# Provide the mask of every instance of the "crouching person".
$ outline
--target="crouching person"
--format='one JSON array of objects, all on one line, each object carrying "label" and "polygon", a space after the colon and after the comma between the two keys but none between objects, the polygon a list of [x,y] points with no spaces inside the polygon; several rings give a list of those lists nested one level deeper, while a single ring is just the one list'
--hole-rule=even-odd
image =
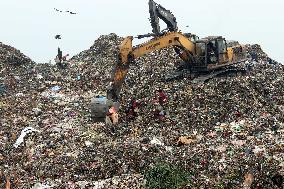
[{"label": "crouching person", "polygon": [[106,124],[109,125],[114,125],[118,123],[118,115],[117,111],[113,105],[112,107],[110,107],[108,112],[107,113],[106,120]]}]

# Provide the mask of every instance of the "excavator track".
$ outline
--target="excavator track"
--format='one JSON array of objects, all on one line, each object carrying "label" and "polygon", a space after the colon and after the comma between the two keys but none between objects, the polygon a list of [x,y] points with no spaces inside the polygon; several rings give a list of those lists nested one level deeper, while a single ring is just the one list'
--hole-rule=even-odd
[{"label": "excavator track", "polygon": [[168,82],[175,80],[184,79],[182,78],[187,78],[191,79],[193,84],[197,84],[204,83],[216,77],[222,76],[226,76],[230,74],[243,74],[247,72],[248,71],[244,68],[240,67],[228,67],[228,68],[216,70],[211,71],[213,72],[207,73],[190,73],[190,71],[188,70],[182,70],[174,73],[165,77],[165,81]]},{"label": "excavator track", "polygon": [[228,67],[230,68],[220,69],[222,70],[217,70],[213,71],[208,74],[204,74],[204,75],[202,74],[192,80],[192,82],[193,84],[204,83],[216,77],[222,76],[226,76],[230,74],[236,74],[240,73],[242,74],[246,73],[246,69],[244,68],[232,67]]}]

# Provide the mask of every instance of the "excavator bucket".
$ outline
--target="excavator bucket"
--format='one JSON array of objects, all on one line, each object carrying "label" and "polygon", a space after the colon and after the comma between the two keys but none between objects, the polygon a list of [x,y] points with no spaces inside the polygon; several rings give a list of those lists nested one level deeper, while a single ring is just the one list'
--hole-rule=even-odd
[{"label": "excavator bucket", "polygon": [[113,102],[112,100],[108,100],[105,96],[95,96],[95,97],[91,99],[91,108],[90,106],[91,112],[91,116],[94,122],[106,122],[110,123],[111,122],[106,120],[111,120],[113,124],[116,124],[118,118],[115,118],[119,115],[117,115],[117,111],[119,107],[119,103],[117,102]]},{"label": "excavator bucket", "polygon": [[[127,37],[122,43],[121,47],[120,48],[120,52],[122,52],[119,57],[118,61],[115,66],[113,72],[112,81],[108,87],[108,90],[106,96],[96,95],[91,101],[91,113],[92,119],[96,122],[109,122],[109,117],[114,125],[117,121],[117,112],[119,108],[119,105],[118,98],[121,88],[122,85],[127,74],[129,68],[129,64],[128,55],[130,50],[132,50],[132,37]],[[112,108],[116,111],[112,113],[111,111]],[[122,61],[126,62],[126,64],[122,64]]]},{"label": "excavator bucket", "polygon": [[107,100],[106,97],[101,96],[97,96],[91,99],[91,115],[92,119],[96,122],[105,122],[106,117],[108,110]]}]

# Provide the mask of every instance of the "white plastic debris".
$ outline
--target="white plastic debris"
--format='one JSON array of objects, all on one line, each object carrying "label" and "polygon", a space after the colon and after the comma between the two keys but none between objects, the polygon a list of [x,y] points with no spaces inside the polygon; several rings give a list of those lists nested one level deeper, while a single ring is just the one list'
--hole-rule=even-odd
[{"label": "white plastic debris", "polygon": [[89,141],[85,141],[85,145],[88,147],[92,146],[93,144],[93,143]]},{"label": "white plastic debris", "polygon": [[78,185],[79,185],[80,188],[86,188],[86,184],[87,185],[90,183],[86,181],[79,181],[75,183]]},{"label": "white plastic debris", "polygon": [[58,91],[62,88],[61,87],[57,85],[50,88],[52,89],[50,90],[54,91]]},{"label": "white plastic debris", "polygon": [[265,151],[265,148],[263,147],[255,146],[253,150],[252,150],[254,154],[257,154]]},{"label": "white plastic debris", "polygon": [[18,93],[14,96],[19,97],[26,96],[22,93]]},{"label": "white plastic debris", "polygon": [[163,146],[164,145],[160,140],[155,137],[149,142],[152,144],[158,145],[162,145]]},{"label": "white plastic debris", "polygon": [[47,189],[52,188],[52,186],[46,185],[40,183],[36,183],[31,189]]},{"label": "white plastic debris", "polygon": [[26,135],[27,134],[33,132],[40,132],[40,131],[35,129],[31,127],[27,127],[21,131],[21,134],[18,138],[13,146],[16,148],[22,143],[24,142],[24,138]]},{"label": "white plastic debris", "polygon": [[172,152],[173,151],[173,147],[169,146],[165,146],[166,151],[168,152]]},{"label": "white plastic debris", "polygon": [[20,80],[22,79],[18,76],[14,76],[15,79],[19,81]]},{"label": "white plastic debris", "polygon": [[93,188],[96,189],[100,189],[104,188],[104,186],[106,182],[103,180],[99,180],[101,181],[96,181],[92,184],[94,185]]},{"label": "white plastic debris", "polygon": [[43,76],[41,74],[37,74],[37,79],[43,79]]},{"label": "white plastic debris", "polygon": [[42,113],[42,110],[39,108],[33,108],[32,110],[36,116],[37,115],[38,115]]},{"label": "white plastic debris", "polygon": [[60,93],[50,92],[44,92],[40,94],[44,97],[58,99],[64,99],[65,97],[65,95]]}]

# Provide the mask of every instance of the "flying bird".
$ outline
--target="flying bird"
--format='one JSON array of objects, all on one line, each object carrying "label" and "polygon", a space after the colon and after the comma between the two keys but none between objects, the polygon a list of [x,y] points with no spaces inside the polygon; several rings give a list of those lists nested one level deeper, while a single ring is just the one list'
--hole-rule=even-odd
[{"label": "flying bird", "polygon": [[61,35],[57,35],[56,34],[55,39],[61,39]]},{"label": "flying bird", "polygon": [[[72,14],[77,14],[77,13],[67,10],[64,12]],[[60,12],[62,13],[63,11],[56,8],[54,8],[55,11]]]}]

